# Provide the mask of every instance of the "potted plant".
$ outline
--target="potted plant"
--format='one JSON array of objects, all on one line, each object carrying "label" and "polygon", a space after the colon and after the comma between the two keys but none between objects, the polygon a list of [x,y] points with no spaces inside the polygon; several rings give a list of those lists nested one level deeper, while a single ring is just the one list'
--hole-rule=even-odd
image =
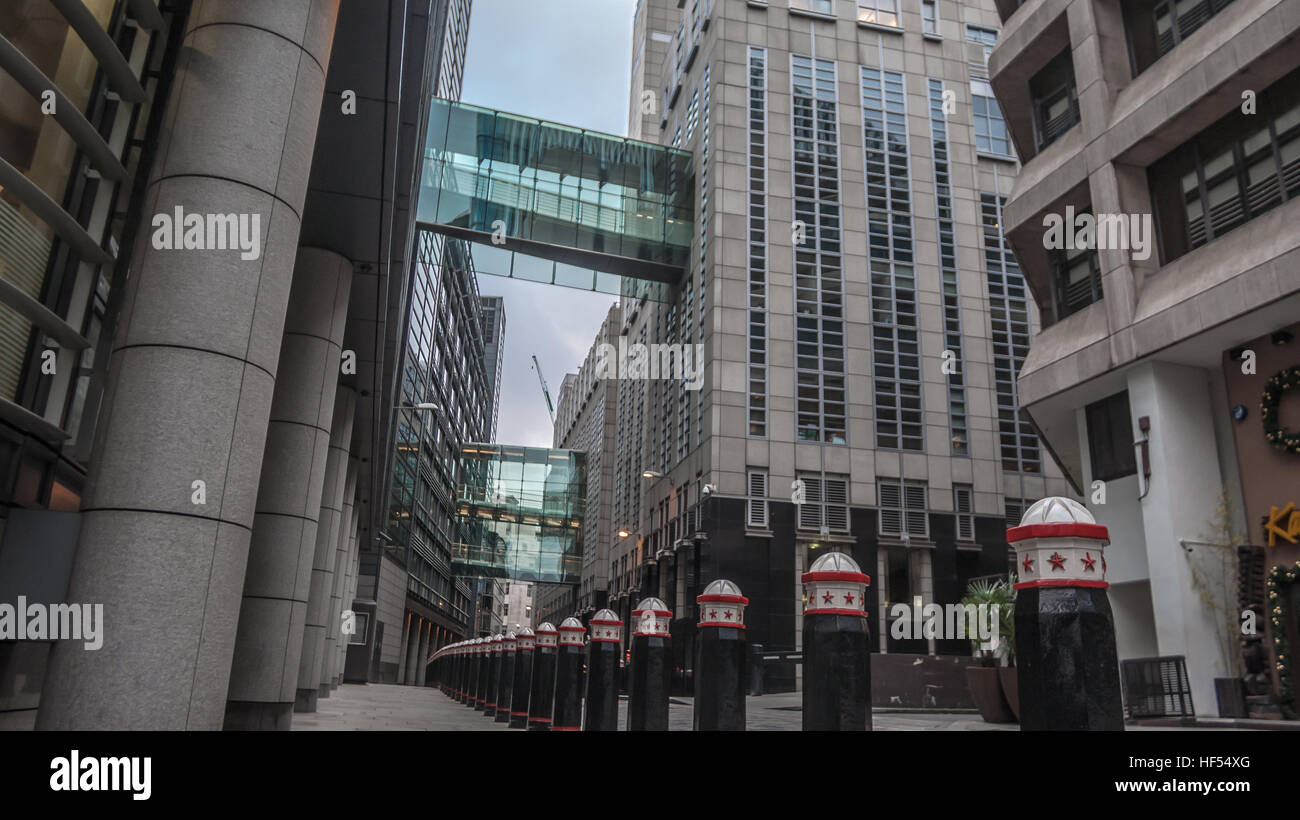
[{"label": "potted plant", "polygon": [[999,637],[991,646],[984,647],[978,637],[973,642],[975,662],[966,668],[966,675],[973,702],[986,723],[1015,723],[1017,718],[1004,694],[999,660],[1005,657],[1010,641],[1003,631],[1005,618],[1009,621],[1014,604],[1014,591],[1007,581],[978,579],[971,582],[961,602],[962,606],[989,607],[997,604]]},{"label": "potted plant", "polygon": [[999,649],[1006,665],[998,667],[998,672],[1003,694],[1015,718],[1019,722],[1020,714],[1018,692],[1018,671],[1015,665],[1015,625],[1014,610],[1016,599],[1016,576],[1012,574],[1005,583],[1006,601],[999,603]]}]

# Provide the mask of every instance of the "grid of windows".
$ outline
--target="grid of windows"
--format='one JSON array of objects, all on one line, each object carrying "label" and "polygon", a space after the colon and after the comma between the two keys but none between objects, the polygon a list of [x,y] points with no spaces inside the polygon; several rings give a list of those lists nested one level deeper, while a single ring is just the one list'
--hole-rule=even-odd
[{"label": "grid of windows", "polygon": [[881,478],[878,482],[879,504],[879,531],[880,535],[905,536],[929,537],[928,500],[928,490],[926,482],[908,481],[892,481]]},{"label": "grid of windows", "polygon": [[797,527],[801,529],[842,533],[849,531],[848,499],[848,476],[801,474],[797,476],[804,486],[804,502],[798,506]]},{"label": "grid of windows", "polygon": [[835,62],[791,55],[794,205],[797,233],[794,246],[795,266],[797,406],[797,434],[799,439],[841,444],[846,443],[845,359],[840,197]]},{"label": "grid of windows", "polygon": [[861,66],[861,86],[864,129],[866,201],[871,292],[872,352],[876,413],[876,439],[877,447],[920,451],[924,446],[921,388],[921,369],[913,247],[904,83],[902,73]]},{"label": "grid of windows", "polygon": [[[710,86],[710,65],[706,63],[703,74],[703,107],[702,116],[700,201],[700,237],[698,289],[695,343],[702,345],[705,341],[705,326],[707,311],[707,243],[709,208],[710,118],[711,91]],[[695,445],[702,443],[704,423],[704,391],[692,391],[696,408]],[[694,367],[702,369],[705,365],[700,356],[692,360]],[[689,378],[690,374],[683,372],[684,378]],[[697,378],[703,379],[702,372]]]},{"label": "grid of windows", "polygon": [[899,27],[898,0],[858,0],[858,20],[862,22],[893,27]]},{"label": "grid of windows", "polygon": [[748,376],[748,433],[752,436],[767,436],[767,359],[768,349],[767,326],[767,219],[766,162],[766,49],[749,47],[748,155]]},{"label": "grid of windows", "polygon": [[947,376],[951,452],[955,455],[969,455],[964,365],[965,361],[961,322],[959,289],[954,230],[953,208],[946,122],[943,106],[943,82],[936,79],[929,79],[928,84],[936,205],[936,221],[942,296],[943,324],[945,349],[954,353],[956,370]]},{"label": "grid of windows", "polygon": [[1001,463],[1004,471],[1041,473],[1041,455],[1037,438],[1028,422],[1020,417],[1017,404],[1016,380],[1030,344],[1030,321],[1024,279],[1001,230],[1004,197],[981,193],[981,207],[992,338]]},{"label": "grid of windows", "polygon": [[1201,27],[1212,16],[1230,4],[1233,0],[1168,0],[1155,5],[1153,11],[1158,55],[1162,56]]},{"label": "grid of windows", "polygon": [[1093,248],[1077,248],[1070,249],[1053,249],[1048,252],[1052,272],[1051,285],[1055,317],[1058,321],[1101,299],[1103,294],[1097,253]]}]

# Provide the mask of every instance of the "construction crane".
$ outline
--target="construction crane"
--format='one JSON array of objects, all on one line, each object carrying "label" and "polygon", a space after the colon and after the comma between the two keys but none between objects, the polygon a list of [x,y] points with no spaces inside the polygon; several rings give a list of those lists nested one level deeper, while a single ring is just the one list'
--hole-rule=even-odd
[{"label": "construction crane", "polygon": [[533,367],[536,371],[539,381],[546,403],[551,422],[553,426],[555,422],[554,415],[554,408],[547,384],[542,373],[540,365],[535,354],[532,355]]}]

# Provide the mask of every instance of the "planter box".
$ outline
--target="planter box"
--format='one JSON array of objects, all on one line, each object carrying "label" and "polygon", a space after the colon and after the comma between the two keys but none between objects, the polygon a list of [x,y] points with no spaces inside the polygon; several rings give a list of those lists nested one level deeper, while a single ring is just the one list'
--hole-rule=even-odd
[{"label": "planter box", "polygon": [[1013,723],[1018,721],[1004,696],[998,667],[989,667],[967,666],[966,671],[967,683],[974,703],[984,720],[990,723]]}]

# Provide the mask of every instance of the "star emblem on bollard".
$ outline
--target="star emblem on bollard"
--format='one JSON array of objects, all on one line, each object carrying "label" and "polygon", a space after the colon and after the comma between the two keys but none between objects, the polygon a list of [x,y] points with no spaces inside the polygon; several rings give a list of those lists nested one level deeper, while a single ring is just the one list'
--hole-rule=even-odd
[{"label": "star emblem on bollard", "polygon": [[731,619],[732,617],[732,613],[730,610],[726,610],[725,609],[724,614],[727,619]]},{"label": "star emblem on bollard", "polygon": [[1064,571],[1064,565],[1066,558],[1058,553],[1060,552],[1054,552],[1052,556],[1048,560],[1052,565],[1052,570],[1060,570]]},{"label": "star emblem on bollard", "polygon": [[851,593],[846,592],[844,595],[845,602],[850,604],[853,603],[854,598]]},{"label": "star emblem on bollard", "polygon": [[1095,571],[1095,567],[1096,559],[1091,558],[1090,553],[1085,552],[1085,556],[1082,560],[1085,566],[1085,571]]},{"label": "star emblem on bollard", "polygon": [[828,604],[833,601],[833,596],[828,590],[823,596],[823,602]]},{"label": "star emblem on bollard", "polygon": [[1032,571],[1033,567],[1033,558],[1026,554],[1023,562],[1023,566],[1026,571]]},{"label": "star emblem on bollard", "polygon": [[710,617],[712,618],[716,618],[717,614],[718,614],[716,609],[710,611]]}]

